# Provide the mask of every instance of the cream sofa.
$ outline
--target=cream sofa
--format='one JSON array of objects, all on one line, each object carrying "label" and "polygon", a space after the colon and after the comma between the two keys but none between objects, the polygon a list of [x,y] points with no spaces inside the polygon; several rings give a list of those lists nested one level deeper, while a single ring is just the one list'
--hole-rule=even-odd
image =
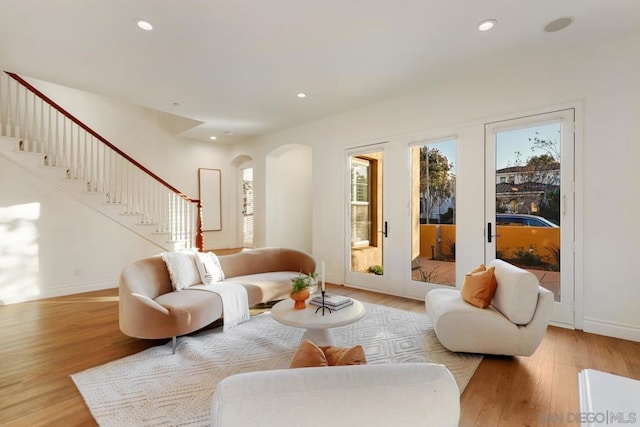
[{"label": "cream sofa", "polygon": [[212,399],[212,427],[230,427],[256,425],[263,427],[304,427],[401,426],[458,426],[460,412],[459,390],[452,374],[444,365],[425,363],[407,363],[403,364],[379,364],[289,369],[251,372],[230,376],[218,383]]},{"label": "cream sofa", "polygon": [[552,292],[540,286],[538,280],[532,273],[501,260],[493,260],[486,267],[494,267],[497,286],[491,305],[485,309],[478,308],[464,301],[459,291],[454,289],[435,289],[427,293],[425,300],[426,311],[432,322],[437,336],[442,345],[451,351],[504,355],[514,355],[529,356],[536,350],[544,335],[552,313],[554,300]]},{"label": "cream sofa", "polygon": [[[173,290],[167,268],[161,256],[157,255],[136,262],[125,267],[121,273],[119,285],[119,327],[125,335],[137,338],[150,339],[173,338],[175,347],[175,337],[191,333],[208,325],[222,316],[222,300],[218,294],[201,290],[187,288],[180,291]],[[247,290],[249,306],[270,301],[287,298],[291,288],[291,278],[301,272],[305,273],[314,272],[316,268],[315,259],[310,255],[298,250],[279,248],[260,248],[218,257],[225,276],[224,282],[231,282],[243,285]]]}]

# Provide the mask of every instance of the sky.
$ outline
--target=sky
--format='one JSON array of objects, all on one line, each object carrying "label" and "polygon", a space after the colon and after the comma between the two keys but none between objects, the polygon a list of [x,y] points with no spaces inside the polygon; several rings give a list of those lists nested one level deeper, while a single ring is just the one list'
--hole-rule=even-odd
[{"label": "sky", "polygon": [[[517,151],[521,152],[520,161],[524,165],[529,157],[547,154],[544,150],[536,149],[532,151],[532,144],[528,139],[535,137],[537,131],[539,139],[554,141],[558,144],[560,143],[560,127],[560,122],[541,125],[508,131],[498,132],[497,137],[496,160],[496,168],[499,169],[517,165]],[[558,147],[557,151],[560,151]]]},{"label": "sky", "polygon": [[[540,125],[514,130],[498,132],[496,154],[496,168],[500,169],[516,165],[517,159],[516,151],[521,153],[520,160],[522,164],[526,163],[527,159],[532,156],[546,154],[544,150],[531,150],[532,145],[529,139],[535,137],[537,131],[539,139],[554,141],[559,144],[560,138],[560,123],[552,123],[550,124]],[[437,148],[453,165],[451,172],[455,174],[457,165],[456,148],[456,140],[452,139],[428,144],[430,148]]]}]

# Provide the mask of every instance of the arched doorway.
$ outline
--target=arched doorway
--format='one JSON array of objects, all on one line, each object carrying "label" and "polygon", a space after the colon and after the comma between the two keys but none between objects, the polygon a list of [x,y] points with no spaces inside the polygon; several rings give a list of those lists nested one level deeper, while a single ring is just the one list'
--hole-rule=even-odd
[{"label": "arched doorway", "polygon": [[238,217],[238,241],[243,248],[250,248],[254,247],[254,210],[253,159],[245,155],[240,155],[231,162],[236,167],[237,173],[237,199],[239,202],[237,210],[239,214]]}]

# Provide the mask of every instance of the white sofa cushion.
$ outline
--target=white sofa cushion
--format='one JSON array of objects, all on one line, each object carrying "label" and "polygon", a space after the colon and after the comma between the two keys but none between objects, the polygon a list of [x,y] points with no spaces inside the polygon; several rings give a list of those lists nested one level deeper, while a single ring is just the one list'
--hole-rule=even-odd
[{"label": "white sofa cushion", "polygon": [[226,277],[224,282],[229,281],[242,284],[247,289],[250,307],[256,304],[277,300],[289,298],[291,290],[291,279],[300,273],[293,271],[272,271],[268,272],[239,276]]},{"label": "white sofa cushion", "polygon": [[538,298],[538,279],[531,273],[501,260],[496,259],[490,262],[487,267],[495,267],[495,275],[497,283],[497,287],[491,304],[512,322],[519,325],[526,325],[531,321],[535,312]]},{"label": "white sofa cushion", "polygon": [[178,251],[161,253],[161,256],[166,265],[172,286],[175,291],[180,291],[190,286],[202,283],[196,264],[196,252],[192,248]]},{"label": "white sofa cushion", "polygon": [[253,425],[257,423],[262,427],[317,426],[327,427],[380,426],[458,426],[460,410],[459,390],[453,376],[443,365],[426,363],[409,363],[303,368],[253,372],[234,375],[226,378],[217,385],[212,401],[212,427]]},{"label": "white sofa cushion", "polygon": [[222,282],[225,278],[224,274],[217,256],[212,252],[208,252],[204,253],[200,252],[195,252],[196,260],[195,258],[196,264],[202,283],[206,285],[209,285],[216,282]]}]

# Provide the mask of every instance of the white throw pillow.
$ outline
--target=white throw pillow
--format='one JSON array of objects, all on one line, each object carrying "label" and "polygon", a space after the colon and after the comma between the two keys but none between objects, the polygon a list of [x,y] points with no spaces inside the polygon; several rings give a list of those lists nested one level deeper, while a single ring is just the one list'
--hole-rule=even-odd
[{"label": "white throw pillow", "polygon": [[202,253],[196,251],[196,265],[202,282],[206,285],[224,280],[224,274],[218,259],[216,255],[212,252]]},{"label": "white throw pillow", "polygon": [[193,249],[185,250],[170,252],[166,252],[162,253],[162,258],[167,267],[171,281],[174,290],[179,291],[189,286],[202,283],[196,264],[196,255]]}]

